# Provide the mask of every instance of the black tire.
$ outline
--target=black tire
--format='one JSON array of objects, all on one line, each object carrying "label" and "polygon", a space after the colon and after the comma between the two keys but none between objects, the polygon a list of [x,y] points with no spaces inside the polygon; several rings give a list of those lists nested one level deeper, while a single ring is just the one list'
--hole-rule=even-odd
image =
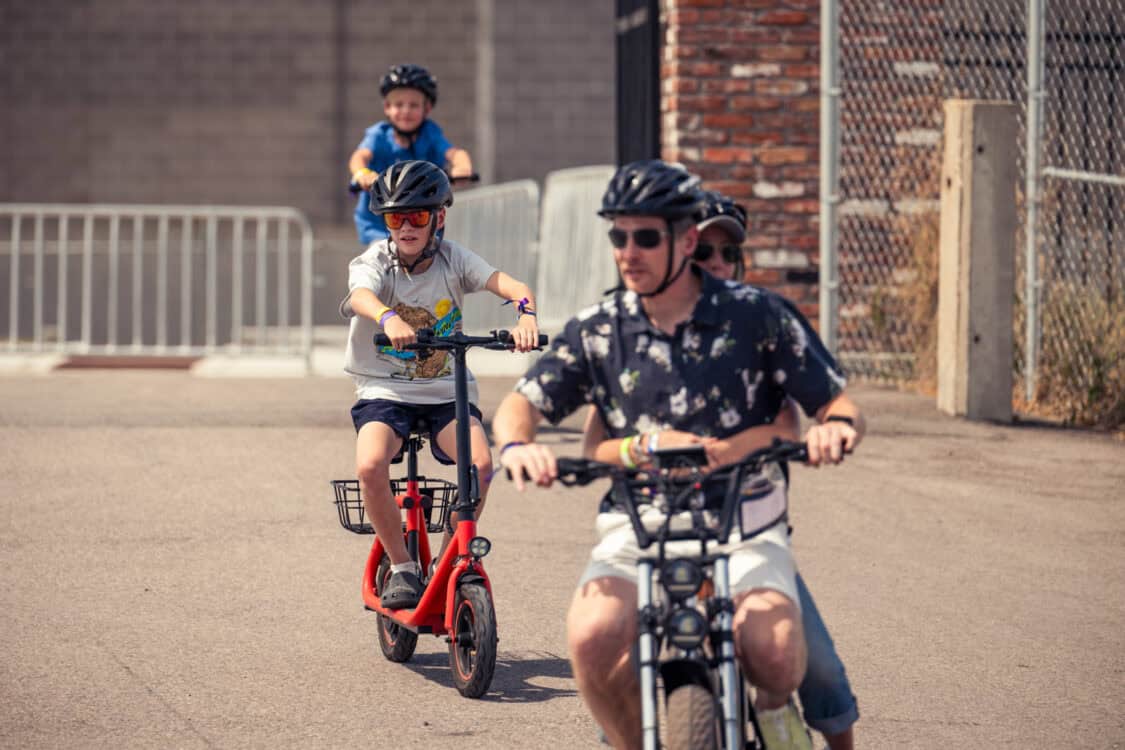
[{"label": "black tire", "polygon": [[450,633],[449,656],[455,686],[463,696],[473,698],[481,697],[490,687],[495,668],[497,643],[497,633],[494,607],[490,596],[483,583],[473,583],[461,584],[456,597],[452,629]]},{"label": "black tire", "polygon": [[718,727],[718,706],[712,693],[702,685],[687,683],[676,688],[667,698],[667,718],[665,736],[665,750],[716,750],[720,747]]},{"label": "black tire", "polygon": [[[407,662],[413,655],[417,646],[418,634],[395,623],[393,619],[382,615],[378,615],[378,631],[380,647],[385,657],[392,662]],[[376,578],[376,595],[380,594],[386,581],[391,576],[389,556],[384,555],[378,567]]]}]

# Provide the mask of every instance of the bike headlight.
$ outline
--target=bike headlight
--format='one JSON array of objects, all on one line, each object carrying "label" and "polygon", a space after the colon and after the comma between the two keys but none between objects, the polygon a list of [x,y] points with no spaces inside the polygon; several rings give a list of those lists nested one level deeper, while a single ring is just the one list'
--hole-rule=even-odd
[{"label": "bike headlight", "polygon": [[681,609],[672,613],[668,618],[666,628],[670,642],[677,647],[684,650],[694,650],[699,648],[707,634],[708,628],[706,620],[699,612],[693,609]]},{"label": "bike headlight", "polygon": [[678,601],[685,599],[695,594],[699,589],[703,580],[703,571],[695,562],[685,559],[677,559],[666,562],[662,570],[662,584],[671,597]]},{"label": "bike headlight", "polygon": [[468,547],[469,553],[476,558],[481,558],[487,555],[490,551],[491,547],[491,543],[487,538],[479,536],[470,540]]}]

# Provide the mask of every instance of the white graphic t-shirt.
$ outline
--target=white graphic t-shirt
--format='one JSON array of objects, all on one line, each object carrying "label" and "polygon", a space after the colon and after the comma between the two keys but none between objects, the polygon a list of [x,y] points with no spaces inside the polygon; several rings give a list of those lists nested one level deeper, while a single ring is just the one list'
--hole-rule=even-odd
[{"label": "white graphic t-shirt", "polygon": [[[390,347],[375,347],[373,337],[383,329],[375,322],[354,314],[349,303],[351,293],[358,288],[367,288],[416,330],[425,327],[432,328],[439,337],[462,330],[462,306],[464,295],[482,290],[496,269],[475,253],[451,241],[443,241],[430,266],[424,273],[410,273],[398,265],[387,239],[373,244],[349,264],[349,292],[340,305],[340,313],[351,320],[344,369],[354,377],[358,399],[384,399],[415,404],[433,404],[453,401],[455,397],[452,353],[434,350],[420,357],[413,351],[397,351]],[[474,404],[479,398],[475,379],[468,373],[469,397]]]}]

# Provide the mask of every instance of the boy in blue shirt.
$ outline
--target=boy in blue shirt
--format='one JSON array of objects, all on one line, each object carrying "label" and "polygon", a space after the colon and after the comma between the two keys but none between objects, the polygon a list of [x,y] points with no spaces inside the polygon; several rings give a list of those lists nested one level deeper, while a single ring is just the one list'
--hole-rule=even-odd
[{"label": "boy in blue shirt", "polygon": [[375,241],[388,238],[388,233],[383,218],[370,211],[368,191],[381,172],[394,163],[409,160],[424,160],[448,170],[452,178],[472,175],[472,161],[467,151],[453,146],[445,137],[441,128],[428,117],[437,99],[437,81],[425,68],[415,65],[394,65],[381,80],[380,91],[384,99],[385,119],[366,129],[364,137],[351,156],[348,165],[352,183],[362,189],[357,201],[354,217],[361,246],[366,247]]}]

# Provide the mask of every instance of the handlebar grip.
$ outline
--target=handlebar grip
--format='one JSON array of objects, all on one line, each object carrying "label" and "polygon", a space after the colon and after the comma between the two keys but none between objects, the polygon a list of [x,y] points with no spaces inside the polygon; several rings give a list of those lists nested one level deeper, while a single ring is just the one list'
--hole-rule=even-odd
[{"label": "handlebar grip", "polygon": [[[417,349],[425,349],[427,344],[435,337],[431,328],[420,328],[415,331],[416,342],[407,345],[406,349],[410,350]],[[378,333],[374,335],[373,340],[375,346],[390,346],[393,344],[385,333]]]},{"label": "handlebar grip", "polygon": [[357,194],[362,191],[362,189],[357,182],[351,181],[348,185],[348,189],[349,193],[353,194]]}]

